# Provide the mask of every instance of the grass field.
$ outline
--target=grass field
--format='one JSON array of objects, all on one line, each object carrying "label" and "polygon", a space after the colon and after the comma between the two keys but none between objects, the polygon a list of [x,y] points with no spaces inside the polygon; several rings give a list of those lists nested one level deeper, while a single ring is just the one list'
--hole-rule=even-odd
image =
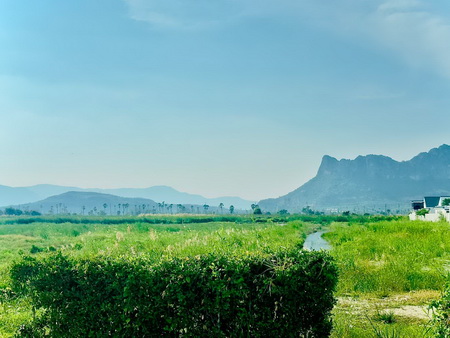
[{"label": "grass field", "polygon": [[331,255],[335,257],[340,273],[337,293],[338,303],[334,310],[334,329],[331,337],[432,337],[427,325],[429,320],[426,309],[430,301],[439,297],[447,277],[447,269],[450,258],[450,226],[446,223],[410,222],[406,218],[321,216],[293,216],[289,218],[275,218],[243,216],[223,217],[219,216],[162,216],[145,218],[101,218],[97,217],[81,218],[40,217],[36,218],[0,218],[0,337],[11,337],[19,325],[31,318],[32,314],[27,299],[10,297],[8,267],[23,255],[46,255],[54,251],[61,251],[69,256],[80,257],[141,255],[156,260],[199,255],[211,252],[232,256],[253,255],[264,255],[270,252],[288,249],[302,244],[306,234],[320,227],[329,231],[324,236],[332,245]]},{"label": "grass field", "polygon": [[0,226],[0,293],[0,330],[0,336],[9,337],[16,331],[17,327],[32,316],[27,299],[9,298],[9,266],[23,255],[46,255],[57,250],[72,256],[86,258],[105,255],[111,256],[141,255],[156,260],[199,255],[211,252],[232,256],[253,255],[264,255],[274,251],[289,249],[302,243],[306,234],[318,225],[298,221],[280,222],[264,219],[255,220],[248,217],[235,217],[226,221],[219,217],[214,218],[201,216],[181,218],[177,216],[167,216],[145,220],[137,218],[114,218],[104,219],[98,218],[66,220],[50,219],[35,219],[31,222],[27,218],[1,219]]},{"label": "grass field", "polygon": [[425,337],[432,336],[428,326],[429,314],[427,308],[431,301],[439,297],[448,275],[448,263],[450,259],[450,226],[447,222],[437,223],[404,220],[359,224],[332,224],[325,236],[333,246],[331,253],[336,259],[340,272],[337,294],[339,301],[335,309],[335,324],[334,337]]}]

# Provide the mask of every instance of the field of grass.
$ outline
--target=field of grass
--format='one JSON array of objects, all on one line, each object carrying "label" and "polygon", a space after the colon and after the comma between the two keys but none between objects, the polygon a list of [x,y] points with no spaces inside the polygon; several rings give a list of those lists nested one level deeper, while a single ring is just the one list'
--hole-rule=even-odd
[{"label": "field of grass", "polygon": [[329,240],[333,248],[330,253],[335,257],[340,271],[337,295],[339,300],[335,310],[335,322],[334,337],[425,337],[432,336],[428,328],[429,316],[426,309],[432,300],[439,298],[448,274],[448,263],[450,259],[450,227],[448,223],[414,222],[404,219],[389,222],[340,224],[332,224],[324,237]]},{"label": "field of grass", "polygon": [[288,249],[301,244],[306,234],[322,226],[329,231],[323,236],[332,244],[331,254],[335,259],[340,271],[337,294],[338,302],[334,310],[334,329],[331,337],[432,337],[431,332],[428,328],[429,317],[426,311],[428,304],[439,297],[447,278],[450,255],[450,227],[448,223],[411,222],[403,218],[349,216],[291,216],[287,218],[254,218],[250,216],[175,216],[167,216],[119,218],[82,217],[68,218],[54,217],[0,218],[0,337],[10,337],[19,325],[33,316],[30,307],[26,299],[10,297],[9,289],[8,266],[23,255],[46,255],[56,250],[73,257],[86,258],[105,255],[110,256],[141,255],[156,260],[199,255],[212,252],[233,256],[258,254],[264,255],[272,251]]},{"label": "field of grass", "polygon": [[317,225],[295,221],[281,223],[263,218],[257,220],[247,217],[234,217],[225,221],[219,217],[213,218],[209,217],[181,218],[177,216],[165,216],[145,221],[138,218],[111,218],[107,219],[95,218],[76,219],[72,222],[68,219],[60,221],[56,218],[50,219],[28,218],[2,219],[0,226],[0,337],[11,336],[19,326],[32,316],[30,307],[26,299],[11,298],[8,291],[10,283],[8,274],[9,266],[23,255],[46,255],[57,250],[69,256],[84,258],[99,256],[137,256],[142,255],[151,259],[157,260],[200,255],[212,252],[229,256],[255,255],[265,255],[271,252],[288,249],[302,244],[306,233]]}]

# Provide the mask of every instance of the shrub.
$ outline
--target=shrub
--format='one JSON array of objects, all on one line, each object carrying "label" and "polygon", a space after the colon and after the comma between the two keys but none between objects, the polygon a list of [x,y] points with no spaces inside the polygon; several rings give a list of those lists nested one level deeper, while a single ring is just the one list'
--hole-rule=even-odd
[{"label": "shrub", "polygon": [[429,307],[432,313],[432,317],[430,329],[434,332],[436,337],[450,337],[450,284],[448,281],[442,295],[440,299],[432,302]]},{"label": "shrub", "polygon": [[378,321],[382,322],[386,324],[391,324],[396,322],[396,320],[395,313],[391,310],[392,311],[380,312],[379,311],[374,315],[374,319]]},{"label": "shrub", "polygon": [[45,251],[44,250],[44,249],[34,245],[33,244],[30,250],[30,253],[33,254],[37,253]]},{"label": "shrub", "polygon": [[416,215],[420,216],[424,216],[429,213],[429,210],[425,208],[421,209],[417,211],[416,210]]},{"label": "shrub", "polygon": [[240,336],[264,337],[295,336],[324,337],[329,335],[331,328],[330,312],[335,302],[333,294],[337,281],[337,269],[329,256],[322,252],[307,252],[297,249],[287,252],[274,254],[268,258],[253,256],[234,258],[212,255],[198,256],[194,258],[176,258],[155,263],[143,258],[95,258],[91,260],[75,260],[58,253],[40,259],[26,257],[12,266],[11,275],[14,292],[30,296],[34,308],[40,314],[29,324],[22,326],[18,336],[40,336],[46,334],[53,336],[213,336],[217,337]]}]

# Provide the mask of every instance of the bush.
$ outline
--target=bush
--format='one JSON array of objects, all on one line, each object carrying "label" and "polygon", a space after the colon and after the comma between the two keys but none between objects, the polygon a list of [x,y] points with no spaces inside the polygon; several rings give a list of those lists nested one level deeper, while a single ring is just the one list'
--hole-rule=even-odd
[{"label": "bush", "polygon": [[45,251],[44,250],[44,249],[34,245],[33,244],[30,250],[30,253],[33,254],[37,253]]},{"label": "bush", "polygon": [[420,216],[424,216],[429,213],[429,210],[425,208],[421,209],[417,211],[416,210],[416,215]]},{"label": "bush", "polygon": [[431,329],[434,333],[436,337],[450,337],[450,283],[447,282],[445,289],[440,299],[432,302],[429,307],[432,313]]},{"label": "bush", "polygon": [[95,258],[91,260],[75,260],[58,253],[42,258],[23,257],[21,261],[13,265],[11,271],[14,292],[30,296],[34,308],[40,315],[19,330],[18,335],[31,337],[44,335],[72,337],[81,336],[213,336],[217,337],[240,336],[265,337],[294,336],[323,337],[328,336],[332,327],[330,313],[335,303],[333,294],[337,281],[337,270],[330,257],[324,252],[307,252],[297,249],[288,252],[273,254],[270,258],[250,257],[233,258],[209,255],[192,258],[178,258],[155,263],[143,258]]}]

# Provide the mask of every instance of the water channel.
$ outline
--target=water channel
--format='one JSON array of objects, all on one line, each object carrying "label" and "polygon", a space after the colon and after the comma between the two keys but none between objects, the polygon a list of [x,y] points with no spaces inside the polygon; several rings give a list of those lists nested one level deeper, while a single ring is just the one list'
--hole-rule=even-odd
[{"label": "water channel", "polygon": [[322,235],[326,232],[322,231],[318,231],[308,235],[305,240],[303,248],[312,251],[327,250],[331,249],[331,245],[326,240],[322,238]]}]

